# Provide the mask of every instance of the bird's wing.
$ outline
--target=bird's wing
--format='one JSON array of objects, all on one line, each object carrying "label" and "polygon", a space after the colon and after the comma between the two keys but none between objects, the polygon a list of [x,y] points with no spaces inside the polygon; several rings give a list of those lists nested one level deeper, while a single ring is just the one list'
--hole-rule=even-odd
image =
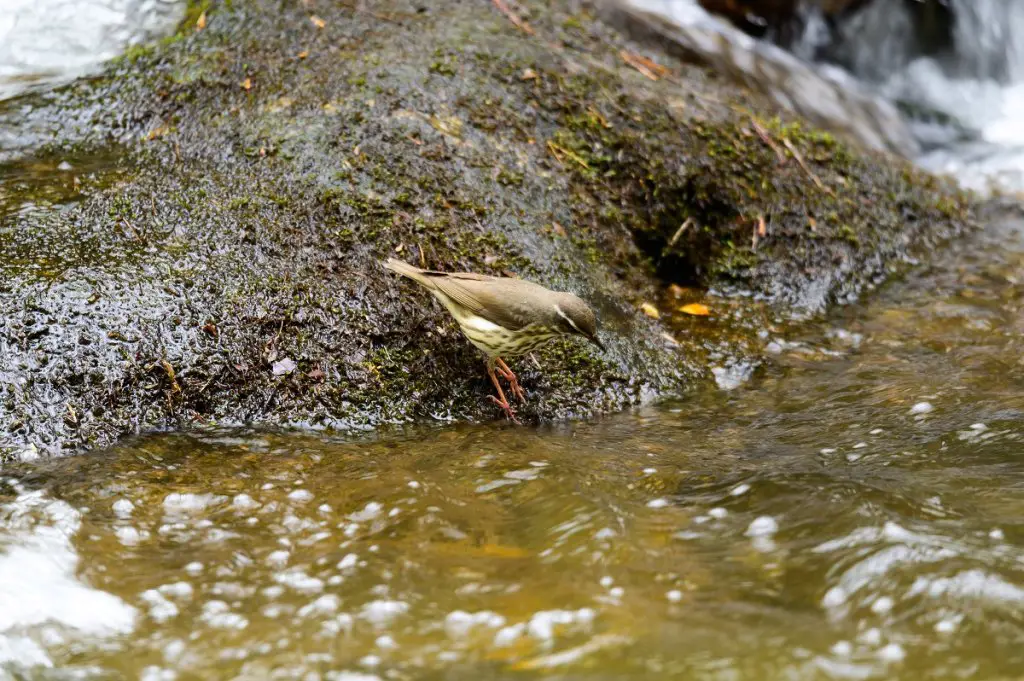
[{"label": "bird's wing", "polygon": [[499,278],[471,273],[450,273],[431,277],[438,290],[458,304],[481,317],[510,330],[517,330],[526,326],[536,320],[536,316],[529,314],[532,301],[537,299],[532,296],[524,296],[525,293],[547,292],[544,288],[534,283],[512,278]]}]

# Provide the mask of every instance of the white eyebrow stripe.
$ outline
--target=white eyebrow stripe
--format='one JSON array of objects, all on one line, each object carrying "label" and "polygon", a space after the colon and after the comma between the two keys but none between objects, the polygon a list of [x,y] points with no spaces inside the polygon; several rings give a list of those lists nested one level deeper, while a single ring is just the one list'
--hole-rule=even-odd
[{"label": "white eyebrow stripe", "polygon": [[563,319],[568,322],[571,327],[578,333],[581,335],[587,336],[573,321],[573,320],[566,315],[556,303],[554,307],[557,314]]}]

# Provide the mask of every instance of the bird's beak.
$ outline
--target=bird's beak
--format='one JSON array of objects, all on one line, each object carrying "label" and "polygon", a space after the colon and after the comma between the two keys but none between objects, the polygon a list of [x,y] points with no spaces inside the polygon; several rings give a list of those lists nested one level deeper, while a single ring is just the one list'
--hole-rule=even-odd
[{"label": "bird's beak", "polygon": [[595,344],[602,352],[606,352],[606,349],[599,339],[596,335],[595,335],[588,338],[591,342]]}]

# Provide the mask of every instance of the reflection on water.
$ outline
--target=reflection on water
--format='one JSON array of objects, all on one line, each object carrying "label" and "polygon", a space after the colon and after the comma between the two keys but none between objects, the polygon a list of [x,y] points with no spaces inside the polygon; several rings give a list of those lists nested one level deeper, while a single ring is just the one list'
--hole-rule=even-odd
[{"label": "reflection on water", "polygon": [[361,441],[238,431],[141,437],[110,452],[7,469],[0,487],[0,664],[9,670],[51,667],[87,678],[389,679],[620,678],[679,679],[889,679],[1014,678],[1024,666],[1024,361],[1024,243],[1012,226],[994,228],[934,268],[876,294],[872,303],[797,333],[763,339],[774,360],[737,390],[709,390],[676,404],[592,422],[533,429],[500,425],[397,432]]}]

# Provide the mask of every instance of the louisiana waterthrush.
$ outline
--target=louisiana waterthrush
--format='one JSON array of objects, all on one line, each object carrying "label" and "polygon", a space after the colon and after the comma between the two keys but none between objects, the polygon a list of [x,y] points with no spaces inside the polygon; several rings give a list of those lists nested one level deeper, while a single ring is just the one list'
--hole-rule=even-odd
[{"label": "louisiana waterthrush", "polygon": [[552,291],[532,282],[510,277],[496,277],[467,272],[451,273],[425,270],[390,257],[383,266],[416,282],[432,293],[452,315],[469,341],[486,355],[487,372],[497,391],[498,397],[489,396],[514,422],[515,413],[498,380],[498,374],[508,382],[511,393],[523,403],[525,396],[515,375],[501,357],[523,356],[558,336],[582,336],[604,350],[597,334],[595,315],[585,302],[571,293]]}]

